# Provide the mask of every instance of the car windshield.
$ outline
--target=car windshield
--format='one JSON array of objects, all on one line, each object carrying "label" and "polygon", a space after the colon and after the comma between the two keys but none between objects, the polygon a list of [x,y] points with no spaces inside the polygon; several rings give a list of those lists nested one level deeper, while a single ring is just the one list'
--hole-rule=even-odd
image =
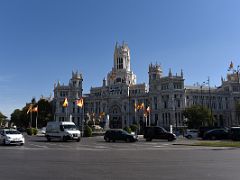
[{"label": "car windshield", "polygon": [[161,128],[163,132],[167,132],[167,130],[163,128]]},{"label": "car windshield", "polygon": [[127,131],[123,130],[122,129],[122,134],[128,134],[129,136],[129,133]]},{"label": "car windshield", "polygon": [[77,130],[77,127],[74,125],[63,125],[63,128],[66,129],[73,130]]},{"label": "car windshield", "polygon": [[5,130],[6,134],[22,134],[20,132],[12,130],[6,130],[6,132]]}]

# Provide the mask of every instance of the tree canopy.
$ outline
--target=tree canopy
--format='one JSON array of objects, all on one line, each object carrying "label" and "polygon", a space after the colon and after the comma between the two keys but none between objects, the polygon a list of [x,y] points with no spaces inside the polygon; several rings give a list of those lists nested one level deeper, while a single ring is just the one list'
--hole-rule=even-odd
[{"label": "tree canopy", "polygon": [[11,122],[12,122],[18,127],[22,127],[26,128],[31,126],[32,127],[36,127],[36,121],[37,123],[37,127],[40,128],[46,125],[48,121],[52,120],[53,116],[52,103],[45,99],[40,99],[37,103],[34,97],[29,104],[28,102],[21,110],[19,109],[15,109],[13,113],[11,115]]},{"label": "tree canopy", "polygon": [[0,126],[2,123],[7,117],[0,112]]},{"label": "tree canopy", "polygon": [[199,105],[195,105],[185,109],[183,113],[184,116],[188,119],[186,123],[187,123],[188,127],[189,128],[193,128],[197,129],[202,126],[211,126],[213,124],[212,119],[213,121],[213,117],[211,115],[211,111],[207,107],[203,107]]}]

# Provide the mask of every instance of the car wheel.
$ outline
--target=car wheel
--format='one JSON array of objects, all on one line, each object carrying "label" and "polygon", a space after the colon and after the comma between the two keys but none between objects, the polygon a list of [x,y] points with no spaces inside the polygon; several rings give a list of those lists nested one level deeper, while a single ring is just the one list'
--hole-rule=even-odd
[{"label": "car wheel", "polygon": [[214,136],[211,136],[211,140],[216,140],[216,136],[212,135]]},{"label": "car wheel", "polygon": [[168,138],[168,141],[173,141],[173,138]]},{"label": "car wheel", "polygon": [[65,143],[67,141],[67,137],[65,136],[64,135],[62,139]]},{"label": "car wheel", "polygon": [[51,139],[48,135],[47,137],[47,141],[50,142],[51,140]]},{"label": "car wheel", "polygon": [[20,143],[20,146],[23,146],[24,144],[25,143]]},{"label": "car wheel", "polygon": [[106,142],[110,142],[110,140],[107,136],[105,139]]},{"label": "car wheel", "polygon": [[188,139],[192,139],[192,136],[190,135],[187,136]]},{"label": "car wheel", "polygon": [[5,145],[6,145],[6,140],[4,139],[2,144]]},{"label": "car wheel", "polygon": [[75,141],[80,142],[81,138],[79,138]]},{"label": "car wheel", "polygon": [[126,138],[126,142],[131,142],[131,139],[130,138]]},{"label": "car wheel", "polygon": [[152,141],[152,139],[150,138],[146,138],[146,141]]}]

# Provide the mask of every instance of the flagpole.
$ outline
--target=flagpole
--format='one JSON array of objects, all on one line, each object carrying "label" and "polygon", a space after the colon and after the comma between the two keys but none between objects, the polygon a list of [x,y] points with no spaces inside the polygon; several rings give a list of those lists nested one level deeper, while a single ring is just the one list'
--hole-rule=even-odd
[{"label": "flagpole", "polygon": [[65,108],[66,115],[66,122],[67,120],[67,106],[65,107],[66,109]]},{"label": "flagpole", "polygon": [[151,125],[151,115],[150,117],[151,113],[150,115],[151,111],[149,111],[149,128]]},{"label": "flagpole", "polygon": [[84,134],[84,106],[82,106],[82,138]]},{"label": "flagpole", "polygon": [[30,114],[31,118],[30,116],[31,123],[30,121],[30,127],[32,127],[32,110],[31,109]]},{"label": "flagpole", "polygon": [[37,109],[36,121],[36,130],[37,128],[37,124],[38,120],[37,122],[38,115],[38,111]]},{"label": "flagpole", "polygon": [[135,122],[137,122],[137,115],[136,110],[137,112],[137,105],[136,100],[135,98],[134,105],[135,117]]}]

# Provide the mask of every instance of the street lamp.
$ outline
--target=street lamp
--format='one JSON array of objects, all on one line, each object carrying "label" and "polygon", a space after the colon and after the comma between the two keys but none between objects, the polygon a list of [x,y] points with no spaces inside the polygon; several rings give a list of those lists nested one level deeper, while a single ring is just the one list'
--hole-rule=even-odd
[{"label": "street lamp", "polygon": [[209,89],[209,102],[210,112],[210,117],[211,115],[210,119],[211,117],[212,126],[214,126],[214,124],[212,114],[212,99],[210,85],[210,78],[209,76],[206,84],[208,85]]}]

